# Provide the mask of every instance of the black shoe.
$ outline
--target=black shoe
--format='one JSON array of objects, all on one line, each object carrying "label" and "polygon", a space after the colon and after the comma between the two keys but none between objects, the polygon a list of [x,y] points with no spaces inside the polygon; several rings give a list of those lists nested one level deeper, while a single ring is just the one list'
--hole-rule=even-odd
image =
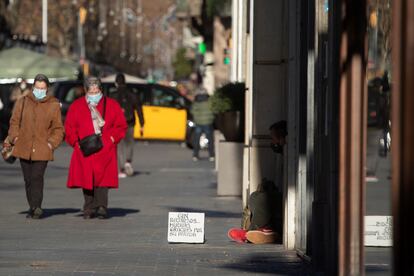
[{"label": "black shoe", "polygon": [[107,210],[104,206],[100,206],[97,210],[96,214],[99,219],[106,219],[108,217],[107,214]]},{"label": "black shoe", "polygon": [[43,210],[39,207],[35,208],[33,211],[32,218],[35,219],[39,219],[41,218],[43,214]]},{"label": "black shoe", "polygon": [[28,218],[28,219],[33,217],[33,211],[34,211],[31,207],[27,212],[26,218]]},{"label": "black shoe", "polygon": [[86,219],[91,219],[95,217],[95,213],[94,210],[84,210],[83,214],[83,218]]}]

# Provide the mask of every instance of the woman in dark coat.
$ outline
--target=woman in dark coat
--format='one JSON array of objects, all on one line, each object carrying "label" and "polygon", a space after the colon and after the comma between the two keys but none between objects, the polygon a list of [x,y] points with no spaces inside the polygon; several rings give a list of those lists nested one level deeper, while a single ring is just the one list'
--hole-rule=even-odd
[{"label": "woman in dark coat", "polygon": [[[66,142],[73,147],[73,152],[70,164],[67,186],[70,188],[82,188],[84,196],[84,218],[87,219],[94,217],[103,218],[107,218],[108,192],[108,188],[118,188],[118,182],[117,145],[124,137],[127,129],[127,124],[123,113],[118,103],[114,100],[104,96],[101,90],[101,84],[99,79],[94,77],[89,77],[85,82],[86,95],[74,101],[70,107],[65,122],[66,138]],[[93,134],[100,134],[103,142],[103,148],[96,153],[85,157],[79,146],[79,140]]]}]

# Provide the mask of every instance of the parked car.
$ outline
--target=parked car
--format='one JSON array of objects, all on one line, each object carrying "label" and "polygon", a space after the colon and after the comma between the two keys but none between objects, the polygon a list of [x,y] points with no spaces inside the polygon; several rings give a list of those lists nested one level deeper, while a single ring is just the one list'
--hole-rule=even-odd
[{"label": "parked car", "polygon": [[[134,132],[134,138],[148,140],[166,140],[185,141],[188,147],[192,147],[192,141],[194,125],[189,111],[191,107],[191,101],[181,95],[173,88],[156,84],[142,84],[136,83],[127,85],[130,89],[142,101],[145,121],[144,135],[140,136],[140,127],[138,117]],[[79,81],[65,81],[63,82],[57,82],[54,87],[54,95],[58,98],[62,105],[62,116],[64,120],[70,104],[78,97],[84,95],[83,84]],[[102,82],[104,94],[111,96],[117,91],[113,83]],[[200,139],[200,143],[205,144],[204,140]]]}]

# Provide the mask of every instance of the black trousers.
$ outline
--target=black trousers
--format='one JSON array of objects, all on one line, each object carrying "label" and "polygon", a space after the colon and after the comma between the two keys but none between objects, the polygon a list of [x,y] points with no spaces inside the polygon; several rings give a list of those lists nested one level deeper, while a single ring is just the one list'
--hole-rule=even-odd
[{"label": "black trousers", "polygon": [[48,161],[34,161],[30,160],[20,159],[20,163],[24,177],[26,194],[29,205],[31,209],[40,208],[42,203],[43,198],[44,176]]},{"label": "black trousers", "polygon": [[91,210],[101,206],[107,208],[108,202],[108,188],[104,187],[94,187],[94,189],[92,190],[83,189],[84,201],[84,211]]}]

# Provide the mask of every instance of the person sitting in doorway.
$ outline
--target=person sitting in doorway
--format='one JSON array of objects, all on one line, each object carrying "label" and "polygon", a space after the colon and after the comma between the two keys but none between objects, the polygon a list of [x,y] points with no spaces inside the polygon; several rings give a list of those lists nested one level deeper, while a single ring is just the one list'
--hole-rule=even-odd
[{"label": "person sitting in doorway", "polygon": [[[249,242],[256,244],[275,243],[281,239],[282,225],[282,195],[273,182],[266,179],[263,179],[257,190],[251,194],[248,201],[247,216],[247,222],[243,223],[243,228],[231,228],[228,232],[228,236],[231,240],[242,243]],[[272,124],[269,129],[272,141],[271,142],[271,149],[278,154],[283,154],[283,148],[286,143],[287,129],[287,124],[284,120]]]}]

